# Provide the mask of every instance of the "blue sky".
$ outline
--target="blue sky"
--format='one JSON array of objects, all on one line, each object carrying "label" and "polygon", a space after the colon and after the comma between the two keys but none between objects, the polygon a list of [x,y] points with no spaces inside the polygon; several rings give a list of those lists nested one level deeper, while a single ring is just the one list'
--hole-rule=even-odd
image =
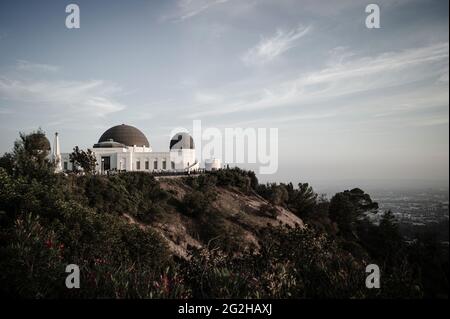
[{"label": "blue sky", "polygon": [[59,131],[63,151],[70,151],[73,146],[91,147],[108,127],[122,123],[134,125],[146,134],[155,150],[166,150],[172,127],[191,127],[193,120],[201,119],[203,127],[277,127],[279,131],[279,172],[262,180],[323,182],[351,180],[357,183],[394,179],[405,183],[427,180],[448,183],[449,127],[448,1],[393,0],[375,2],[381,7],[381,29],[365,28],[365,1],[224,0],[132,1],[77,1],[81,11],[81,29],[70,30],[65,27],[65,7],[71,1],[14,1],[0,2],[0,152],[9,151],[19,131],[30,131],[40,127],[50,135]]}]

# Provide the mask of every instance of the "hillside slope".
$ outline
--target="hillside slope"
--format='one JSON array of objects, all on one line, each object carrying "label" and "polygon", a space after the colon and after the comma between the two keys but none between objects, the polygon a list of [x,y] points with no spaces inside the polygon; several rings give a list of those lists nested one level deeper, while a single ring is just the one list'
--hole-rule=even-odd
[{"label": "hillside slope", "polygon": [[[280,206],[274,206],[276,214],[272,216],[264,212],[264,207],[270,203],[254,192],[244,193],[236,187],[230,187],[212,186],[211,191],[218,196],[210,204],[214,209],[213,216],[194,217],[181,213],[174,201],[168,201],[174,204],[162,214],[158,214],[149,222],[143,222],[126,213],[122,214],[130,223],[137,224],[143,228],[151,228],[159,233],[167,242],[171,250],[176,255],[183,258],[188,258],[188,247],[194,247],[199,248],[213,245],[226,246],[229,250],[240,251],[244,249],[259,248],[258,239],[258,232],[268,225],[276,226],[281,224],[304,227],[304,222],[290,211]],[[162,178],[158,180],[161,188],[174,196],[180,203],[186,194],[192,193],[196,190],[188,184],[185,177],[179,178]],[[225,232],[217,231],[225,228]],[[225,239],[223,233],[228,235]]]}]

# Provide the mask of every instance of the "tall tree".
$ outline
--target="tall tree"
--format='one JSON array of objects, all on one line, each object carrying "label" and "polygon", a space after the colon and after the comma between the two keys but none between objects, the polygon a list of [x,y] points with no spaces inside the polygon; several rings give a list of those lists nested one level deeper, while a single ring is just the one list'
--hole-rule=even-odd
[{"label": "tall tree", "polygon": [[331,220],[337,223],[341,232],[345,235],[352,235],[357,237],[356,230],[359,222],[362,221],[367,214],[376,212],[378,208],[378,204],[372,201],[369,195],[359,188],[356,188],[349,191],[348,190],[335,194],[330,202],[329,211],[329,215]]},{"label": "tall tree", "polygon": [[317,195],[314,191],[312,187],[307,183],[299,183],[297,191],[293,193],[293,197],[290,201],[292,206],[300,217],[304,216],[310,213],[315,206],[317,201]]},{"label": "tall tree", "polygon": [[54,170],[54,166],[49,156],[50,150],[50,144],[44,133],[40,128],[38,130],[30,134],[20,133],[20,138],[15,141],[12,156],[9,156],[9,162],[13,161],[13,166],[14,174],[34,178],[52,175]]}]

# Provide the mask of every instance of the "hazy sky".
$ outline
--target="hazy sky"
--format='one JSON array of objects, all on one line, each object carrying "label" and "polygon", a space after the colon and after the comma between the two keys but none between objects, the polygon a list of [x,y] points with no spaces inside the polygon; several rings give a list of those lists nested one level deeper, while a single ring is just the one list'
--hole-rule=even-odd
[{"label": "hazy sky", "polygon": [[[40,127],[51,136],[56,130],[60,133],[62,150],[68,152],[75,145],[91,148],[105,129],[123,122],[138,127],[146,134],[155,151],[168,150],[169,133],[173,127],[192,127],[192,120],[201,119],[203,127],[277,127],[279,131],[279,170],[275,176],[265,176],[262,180],[323,182],[352,180],[361,183],[386,180],[409,182],[424,180],[448,183],[449,147],[449,62],[448,1],[391,0],[387,1],[201,0],[155,1],[145,0],[123,1],[77,1],[81,11],[81,28],[69,30],[65,26],[65,7],[71,1],[0,1],[0,152],[9,151],[19,131],[30,131]],[[372,2],[379,4],[381,11],[381,29],[367,29],[365,7]]]}]

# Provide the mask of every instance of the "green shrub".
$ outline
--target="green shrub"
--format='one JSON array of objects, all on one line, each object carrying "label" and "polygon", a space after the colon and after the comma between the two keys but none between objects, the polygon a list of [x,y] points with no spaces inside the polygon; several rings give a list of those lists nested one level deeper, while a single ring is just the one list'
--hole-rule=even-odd
[{"label": "green shrub", "polygon": [[191,191],[193,192],[186,193],[183,198],[182,203],[184,211],[187,215],[195,217],[201,216],[207,214],[211,211],[210,205],[213,200],[211,192],[204,193],[199,191]]}]

